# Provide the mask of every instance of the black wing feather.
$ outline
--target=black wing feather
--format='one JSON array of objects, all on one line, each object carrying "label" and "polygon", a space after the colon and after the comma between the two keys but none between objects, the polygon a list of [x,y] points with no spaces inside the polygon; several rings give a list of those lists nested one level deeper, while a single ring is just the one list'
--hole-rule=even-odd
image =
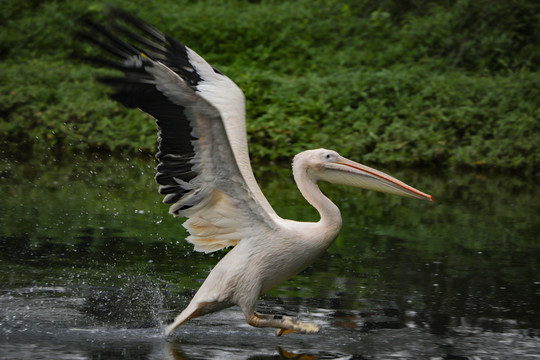
[{"label": "black wing feather", "polygon": [[[121,77],[104,77],[97,79],[112,88],[115,92],[109,96],[129,108],[138,108],[154,117],[158,127],[158,150],[156,157],[159,162],[157,169],[156,182],[160,185],[159,192],[165,196],[164,202],[171,204],[176,202],[192,189],[188,182],[197,176],[191,161],[194,156],[192,129],[182,107],[173,103],[156,88],[155,79],[145,71],[145,66],[151,66],[146,58],[148,57],[161,62],[174,71],[194,89],[201,79],[189,61],[186,46],[165,35],[156,29],[127,13],[119,10],[112,10],[111,14],[117,19],[108,28],[86,20],[84,25],[90,32],[78,34],[84,39],[103,49],[117,59],[112,59],[93,56],[88,59],[99,65],[122,71],[125,75]],[[119,24],[117,20],[121,20],[125,25],[142,34],[142,36]],[[128,40],[137,44],[132,45]]]},{"label": "black wing feather", "polygon": [[[124,11],[117,9],[113,9],[112,14],[125,23],[146,36],[142,37],[132,31],[123,27],[117,23],[113,26],[124,29],[121,32],[128,37],[144,46],[145,50],[153,51],[153,54],[146,54],[150,56],[155,55],[154,59],[159,61],[168,67],[179,75],[194,88],[202,79],[189,61],[186,46],[175,39],[161,32],[143,21]],[[159,50],[165,48],[165,52]]]}]

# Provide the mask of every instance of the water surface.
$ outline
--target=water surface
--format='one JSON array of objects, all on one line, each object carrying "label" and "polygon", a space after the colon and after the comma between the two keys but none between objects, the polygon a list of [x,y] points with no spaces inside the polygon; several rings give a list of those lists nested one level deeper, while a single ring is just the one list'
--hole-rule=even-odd
[{"label": "water surface", "polygon": [[[184,307],[223,252],[207,255],[192,252],[180,221],[171,217],[156,190],[153,159],[103,158],[94,156],[36,162],[0,161],[0,359],[91,359],[112,358],[141,359],[256,359],[300,358],[303,354],[311,359],[539,359],[540,350],[540,274],[538,265],[540,257],[540,194],[535,180],[512,176],[381,169],[434,196],[435,204],[324,184],[323,191],[340,206],[344,220],[343,232],[327,253],[308,269],[261,298],[258,311],[291,315],[322,325],[321,334],[275,337],[272,329],[257,329],[247,326],[238,307],[190,321],[169,338],[164,338],[162,326]],[[265,193],[281,216],[306,221],[317,220],[317,213],[302,199],[293,182],[288,165],[267,167],[257,173]]]}]

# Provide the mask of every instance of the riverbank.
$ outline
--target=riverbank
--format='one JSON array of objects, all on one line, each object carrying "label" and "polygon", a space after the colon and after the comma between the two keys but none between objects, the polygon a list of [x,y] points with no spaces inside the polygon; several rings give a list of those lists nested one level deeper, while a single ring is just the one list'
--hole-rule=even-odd
[{"label": "riverbank", "polygon": [[[254,159],[284,160],[307,148],[320,147],[333,148],[349,157],[372,164],[484,169],[537,174],[540,170],[540,94],[538,7],[531,1],[489,1],[460,1],[451,5],[443,1],[421,1],[411,5],[390,1],[375,6],[369,2],[352,5],[345,1],[327,2],[300,1],[255,4],[206,1],[186,4],[163,2],[150,8],[146,2],[115,1],[114,5],[129,10],[190,46],[237,83],[246,93],[250,151]],[[78,42],[72,35],[82,15],[102,17],[103,4],[78,1],[66,3],[22,1],[5,6],[0,27],[1,69],[0,76],[0,150],[4,156],[20,152],[34,156],[45,153],[59,154],[94,151],[135,154],[154,152],[156,138],[154,121],[137,111],[130,111],[107,99],[106,89],[95,82],[96,71],[80,60],[81,56],[95,54],[92,47]]]}]

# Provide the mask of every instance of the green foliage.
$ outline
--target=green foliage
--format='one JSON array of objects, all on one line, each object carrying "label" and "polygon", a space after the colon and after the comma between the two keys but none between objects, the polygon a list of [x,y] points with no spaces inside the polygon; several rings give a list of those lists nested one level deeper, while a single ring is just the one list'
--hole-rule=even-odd
[{"label": "green foliage", "polygon": [[151,135],[155,140],[154,125],[143,114],[133,111],[127,111],[103,96],[103,89],[92,80],[91,69],[85,66],[80,66],[50,58],[43,57],[38,60],[33,59],[21,64],[9,65],[9,71],[2,72],[0,76],[1,88],[0,99],[4,121],[0,122],[0,133],[3,139],[3,146],[7,148],[11,143],[17,144],[19,150],[27,153],[33,150],[35,153],[51,151],[57,155],[66,150],[77,151],[101,148],[114,151],[119,148],[138,149],[136,144],[152,142],[147,137]]},{"label": "green foliage", "polygon": [[[239,84],[247,96],[250,150],[254,158],[288,159],[301,150],[314,147],[333,148],[351,157],[381,164],[423,165],[493,168],[537,173],[540,168],[540,79],[539,70],[540,48],[540,7],[533,1],[375,1],[293,1],[252,3],[235,1],[226,3],[210,0],[194,2],[163,2],[154,5],[138,1],[116,1],[112,4],[131,11],[187,44]],[[97,49],[77,41],[73,35],[78,19],[87,15],[102,19],[105,6],[100,2],[40,2],[25,0],[3,6],[0,30],[1,69],[0,74],[0,149],[6,153],[52,152],[56,154],[100,149],[115,152],[152,152],[155,146],[155,127],[152,120],[136,111],[128,111],[106,98],[106,89],[93,81],[97,71],[79,61],[79,56],[92,54]]]},{"label": "green foliage", "polygon": [[538,69],[540,61],[540,49],[538,42],[540,14],[540,6],[533,1],[477,0],[461,0],[450,6],[430,3],[426,2],[427,13],[423,17],[407,16],[406,25],[400,30],[404,38],[403,43],[408,51],[417,59],[441,57],[445,62],[467,70],[493,72],[526,68]]}]

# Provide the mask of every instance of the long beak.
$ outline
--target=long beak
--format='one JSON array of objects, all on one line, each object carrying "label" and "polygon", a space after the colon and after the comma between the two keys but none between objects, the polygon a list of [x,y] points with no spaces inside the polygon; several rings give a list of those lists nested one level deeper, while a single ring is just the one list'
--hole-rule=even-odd
[{"label": "long beak", "polygon": [[328,163],[324,166],[330,171],[321,178],[332,183],[357,187],[401,196],[410,197],[426,200],[433,201],[433,197],[416,189],[393,177],[382,172],[339,156],[336,162]]}]

